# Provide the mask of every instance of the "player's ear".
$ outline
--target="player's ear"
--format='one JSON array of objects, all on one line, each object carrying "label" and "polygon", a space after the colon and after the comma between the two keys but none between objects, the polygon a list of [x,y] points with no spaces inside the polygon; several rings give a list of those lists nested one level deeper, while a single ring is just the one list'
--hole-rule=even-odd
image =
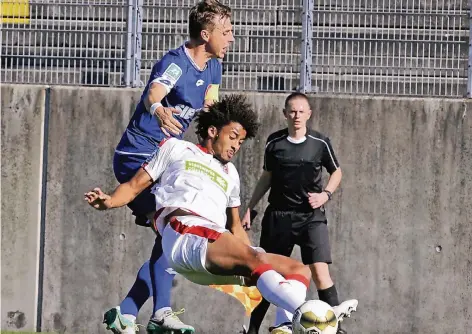
[{"label": "player's ear", "polygon": [[210,126],[208,129],[208,137],[211,139],[216,139],[218,136],[218,129],[214,126]]},{"label": "player's ear", "polygon": [[206,42],[208,42],[209,38],[210,38],[210,34],[208,30],[202,30],[200,34],[202,40]]},{"label": "player's ear", "polygon": [[285,118],[287,119],[288,118],[287,114],[287,110],[285,107],[282,111]]}]

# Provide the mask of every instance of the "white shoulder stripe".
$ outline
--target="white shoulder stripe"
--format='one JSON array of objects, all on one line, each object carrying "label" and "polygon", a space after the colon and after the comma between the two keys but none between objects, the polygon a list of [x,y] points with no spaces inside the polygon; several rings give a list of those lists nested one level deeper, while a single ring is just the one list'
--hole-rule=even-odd
[{"label": "white shoulder stripe", "polygon": [[265,149],[267,149],[268,145],[275,141],[276,140],[286,137],[287,137],[287,135],[283,135],[279,137],[278,137],[274,139],[273,139],[266,144]]},{"label": "white shoulder stripe", "polygon": [[337,170],[339,167],[336,163],[333,156],[329,146],[326,141],[319,138],[315,137],[311,135],[308,135],[308,137],[312,138],[312,139],[320,141],[324,143],[328,150],[330,156],[332,160],[334,166],[335,166]]},{"label": "white shoulder stripe", "polygon": [[116,153],[122,155],[130,155],[143,156],[148,157],[152,155],[153,154],[144,153],[128,152],[117,150],[115,150]]}]

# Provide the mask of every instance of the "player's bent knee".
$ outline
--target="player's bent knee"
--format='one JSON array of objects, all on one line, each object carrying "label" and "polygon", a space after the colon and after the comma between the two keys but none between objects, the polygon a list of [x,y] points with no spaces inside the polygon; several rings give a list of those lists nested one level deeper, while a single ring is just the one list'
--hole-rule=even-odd
[{"label": "player's bent knee", "polygon": [[308,279],[311,277],[311,271],[309,267],[310,266],[305,265],[301,265],[303,266],[298,270],[300,270],[300,274],[301,274]]},{"label": "player's bent knee", "polygon": [[269,259],[266,253],[259,252],[251,248],[248,248],[248,252],[246,262],[248,266],[248,268],[252,271],[254,270],[261,265],[267,264],[271,264],[270,263]]},{"label": "player's bent knee", "polygon": [[307,279],[308,280],[310,280],[311,276],[311,272],[308,266],[305,265],[299,262],[295,262],[291,267],[289,271],[294,274],[301,275]]}]

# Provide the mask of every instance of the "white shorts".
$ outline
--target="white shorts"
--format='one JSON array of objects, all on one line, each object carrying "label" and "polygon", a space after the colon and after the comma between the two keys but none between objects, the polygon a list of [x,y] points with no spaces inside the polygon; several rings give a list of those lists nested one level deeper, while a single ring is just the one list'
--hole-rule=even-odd
[{"label": "white shorts", "polygon": [[244,281],[242,277],[238,276],[222,276],[211,274],[205,267],[208,243],[209,239],[211,241],[217,240],[221,234],[229,231],[203,218],[195,216],[189,215],[175,217],[166,225],[162,233],[162,244],[163,252],[171,268],[194,283],[202,285],[244,285]]}]

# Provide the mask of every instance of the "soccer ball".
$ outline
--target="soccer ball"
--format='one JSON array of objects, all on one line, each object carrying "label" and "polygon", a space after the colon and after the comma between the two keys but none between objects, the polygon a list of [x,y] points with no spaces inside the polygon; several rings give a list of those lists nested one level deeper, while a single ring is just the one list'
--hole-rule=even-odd
[{"label": "soccer ball", "polygon": [[328,304],[319,300],[310,300],[301,305],[296,311],[293,318],[293,334],[336,334],[338,327],[338,320],[332,307]]}]

